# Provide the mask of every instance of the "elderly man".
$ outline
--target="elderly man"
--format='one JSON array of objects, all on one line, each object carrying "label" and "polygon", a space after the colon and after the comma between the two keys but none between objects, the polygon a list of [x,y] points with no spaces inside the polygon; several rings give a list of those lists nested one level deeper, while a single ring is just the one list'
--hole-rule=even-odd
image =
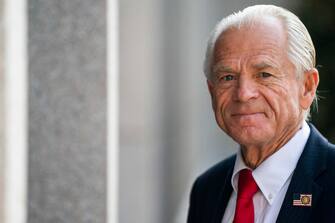
[{"label": "elderly man", "polygon": [[302,22],[292,13],[282,8],[269,5],[256,5],[224,18],[215,28],[209,40],[204,68],[216,120],[221,129],[231,137],[241,146],[237,154],[219,163],[198,177],[192,188],[188,218],[188,223],[235,223],[264,222],[268,223],[279,222],[335,222],[335,148],[310,124],[306,122],[311,104],[316,98],[316,91],[319,80],[318,72],[315,66],[315,50],[309,34]]}]

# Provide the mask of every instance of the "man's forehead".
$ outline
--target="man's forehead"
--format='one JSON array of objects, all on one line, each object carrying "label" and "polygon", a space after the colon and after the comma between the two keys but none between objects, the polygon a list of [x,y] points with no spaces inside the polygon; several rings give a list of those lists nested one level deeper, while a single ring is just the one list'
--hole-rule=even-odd
[{"label": "man's forehead", "polygon": [[[261,42],[270,38],[273,36],[281,37],[281,38],[285,43],[287,38],[287,33],[282,21],[277,18],[268,16],[262,19],[256,17],[252,22],[244,23],[234,26],[228,28],[221,33],[218,37],[215,44],[214,48],[220,43],[225,43],[227,39],[231,40],[232,38],[236,39],[236,38],[240,39],[242,43],[249,38],[250,38],[250,34],[259,35],[256,41]],[[229,41],[226,45],[226,47],[229,47]]]},{"label": "man's forehead", "polygon": [[[276,61],[284,59],[283,57],[287,57],[287,38],[280,21],[277,19],[259,23],[258,25],[255,23],[249,27],[232,28],[223,33],[219,38],[215,45],[214,52],[213,65],[215,65],[219,62],[225,67],[232,67],[229,65],[243,62],[257,61],[252,63],[257,65],[258,69],[267,66],[276,66]],[[223,68],[227,70],[229,68]]]},{"label": "man's forehead", "polygon": [[239,23],[233,24],[224,29],[219,35],[220,36],[221,36],[225,33],[238,30],[250,30],[252,31],[260,28],[263,29],[268,29],[272,30],[278,28],[282,30],[286,30],[285,27],[284,22],[278,18],[273,16],[267,15],[266,15],[262,17],[253,17],[249,19],[244,20]]}]

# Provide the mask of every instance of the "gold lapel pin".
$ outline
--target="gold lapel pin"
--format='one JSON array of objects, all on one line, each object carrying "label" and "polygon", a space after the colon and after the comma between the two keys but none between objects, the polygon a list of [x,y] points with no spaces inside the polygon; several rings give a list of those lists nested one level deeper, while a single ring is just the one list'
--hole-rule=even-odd
[{"label": "gold lapel pin", "polygon": [[297,193],[293,194],[293,206],[312,206],[312,194],[300,194]]}]

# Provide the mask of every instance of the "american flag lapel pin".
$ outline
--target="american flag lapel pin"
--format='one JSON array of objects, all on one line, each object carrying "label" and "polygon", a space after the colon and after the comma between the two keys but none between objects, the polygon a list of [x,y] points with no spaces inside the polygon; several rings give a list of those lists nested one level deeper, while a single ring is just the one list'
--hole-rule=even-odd
[{"label": "american flag lapel pin", "polygon": [[294,193],[293,196],[293,206],[310,206],[308,207],[312,206],[312,194],[304,194]]}]

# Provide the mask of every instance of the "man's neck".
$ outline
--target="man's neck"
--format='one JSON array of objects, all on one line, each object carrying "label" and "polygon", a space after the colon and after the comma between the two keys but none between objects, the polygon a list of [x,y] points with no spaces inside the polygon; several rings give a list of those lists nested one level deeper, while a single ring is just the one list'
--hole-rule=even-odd
[{"label": "man's neck", "polygon": [[301,125],[297,125],[297,127],[293,128],[289,131],[285,132],[280,138],[277,138],[276,142],[269,142],[265,145],[255,145],[245,146],[241,145],[241,148],[242,156],[246,165],[252,169],[254,169],[258,167],[261,163],[285,145],[297,132],[301,127]]}]

